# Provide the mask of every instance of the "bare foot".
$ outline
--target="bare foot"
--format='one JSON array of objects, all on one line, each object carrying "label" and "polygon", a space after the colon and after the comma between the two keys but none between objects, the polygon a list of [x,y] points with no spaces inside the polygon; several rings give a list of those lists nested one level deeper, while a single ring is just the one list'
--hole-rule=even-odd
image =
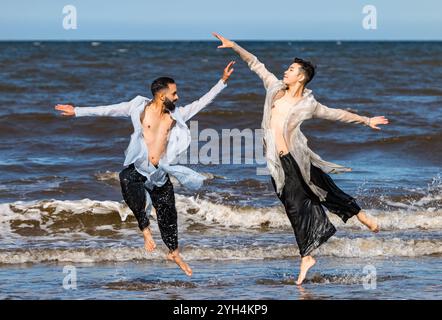
[{"label": "bare foot", "polygon": [[362,211],[360,211],[357,215],[358,220],[363,224],[371,231],[375,233],[378,233],[380,230],[379,226],[373,218],[369,217]]},{"label": "bare foot", "polygon": [[167,256],[168,259],[174,262],[184,271],[187,276],[192,276],[192,270],[187,263],[183,261],[177,249],[177,250],[168,253]]},{"label": "bare foot", "polygon": [[309,269],[315,265],[316,261],[312,256],[306,256],[301,258],[300,272],[298,278],[297,282],[296,280],[296,285],[301,285],[305,278]]},{"label": "bare foot", "polygon": [[143,230],[144,242],[144,246],[147,251],[150,252],[154,251],[154,250],[156,247],[156,245],[154,241],[149,227],[148,229],[148,227]]}]

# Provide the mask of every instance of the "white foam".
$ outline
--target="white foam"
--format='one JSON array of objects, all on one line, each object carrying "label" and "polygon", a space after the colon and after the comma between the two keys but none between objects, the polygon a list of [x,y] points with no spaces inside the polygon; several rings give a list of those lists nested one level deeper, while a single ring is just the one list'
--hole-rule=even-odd
[{"label": "white foam", "polygon": [[[120,216],[121,221],[125,221],[127,217],[131,212],[129,208],[122,202],[110,201],[96,201],[88,199],[68,201],[52,200],[32,201],[26,202],[20,201],[12,203],[6,203],[0,204],[0,239],[4,241],[8,239],[17,239],[21,237],[18,233],[17,235],[11,227],[13,223],[15,228],[22,228],[27,225],[34,226],[37,224],[41,230],[45,231],[53,224],[63,219],[59,216],[64,213],[71,214],[92,214],[94,215],[107,214],[114,212]],[[76,231],[71,233],[72,236],[82,234]],[[92,236],[83,233],[88,239]],[[63,232],[63,227],[58,230]]]},{"label": "white foam", "polygon": [[[157,261],[165,261],[166,250],[157,249],[154,253],[148,253],[141,247],[136,248],[119,246],[108,248],[47,249],[36,249],[0,250],[0,263],[7,264],[54,262],[88,263],[109,262],[120,262],[136,260]],[[312,253],[316,256],[355,257],[361,258],[372,257],[417,257],[431,255],[442,255],[442,241],[421,239],[411,240],[405,240],[397,238],[390,239],[370,238],[359,239],[339,238],[332,238],[317,250]],[[220,248],[189,246],[182,248],[182,255],[187,261],[204,260],[216,261],[221,260],[248,260],[283,259],[299,257],[299,253],[295,245],[270,245],[268,246],[231,246]]]},{"label": "white foam", "polygon": [[119,182],[119,173],[117,172],[106,171],[106,172],[101,173],[96,173],[95,176],[96,177],[98,181],[112,181]]},{"label": "white foam", "polygon": [[[99,181],[107,181],[113,183],[119,183],[119,172],[106,171],[104,172],[100,172],[95,174],[96,179]],[[224,178],[226,177],[218,176],[213,175],[215,174],[209,173],[201,172],[202,175],[206,177],[206,179],[211,180],[212,180],[216,177],[217,178]],[[179,186],[179,183],[177,179],[172,176],[170,178],[174,186]]]},{"label": "white foam", "polygon": [[[264,208],[238,207],[219,203],[215,203],[208,200],[176,194],[176,203],[179,216],[180,226],[185,228],[199,223],[210,229],[234,228],[246,232],[261,232],[268,229],[281,230],[291,230],[290,224],[282,206],[277,206]],[[82,200],[44,200],[40,201],[5,203],[0,205],[0,237],[5,237],[12,234],[11,224],[15,222],[15,228],[20,223],[30,225],[38,223],[40,228],[44,229],[61,220],[64,214],[80,214],[101,215],[118,214],[121,221],[126,221],[127,217],[132,214],[130,209],[123,202],[111,201],[99,201],[87,199]],[[430,230],[442,230],[442,211],[430,208],[417,211],[397,210],[393,211],[367,210],[368,214],[374,217],[383,231],[396,231],[416,229],[420,231]],[[367,230],[356,218],[349,219],[346,225],[334,214],[328,213],[332,223],[339,229],[354,229]],[[86,228],[106,228],[111,230],[111,226],[98,225],[87,225]],[[155,211],[151,214],[155,217]]]},{"label": "white foam", "polygon": [[442,193],[442,172],[433,177],[431,183],[428,184],[426,188],[411,188],[407,190],[413,194],[418,193],[421,197],[417,199],[413,198],[407,199],[402,199],[400,202],[396,201],[387,200],[383,199],[386,204],[390,206],[395,207],[402,208],[408,211],[418,211],[424,209],[430,211],[437,211],[441,209]]},{"label": "white foam", "polygon": [[225,227],[261,228],[263,226],[271,228],[283,228],[290,227],[287,218],[280,208],[276,207],[262,208],[238,207],[211,202],[207,200],[193,197],[187,197],[176,194],[177,207],[178,211],[185,219],[189,223],[201,223],[213,228],[217,226]]},{"label": "white foam", "polygon": [[[241,207],[237,207],[221,204],[216,204],[204,199],[198,199],[177,195],[177,203],[178,209],[186,217],[187,221],[191,221],[195,223],[202,223],[210,226],[239,227],[247,229],[258,229],[262,227],[280,229],[290,229],[289,221],[282,206],[263,208]],[[442,230],[442,210],[433,210],[429,209],[425,210],[409,212],[404,210],[388,211],[372,210],[364,210],[377,221],[383,230],[404,230],[409,229],[438,230]],[[364,230],[367,228],[355,218],[349,219],[345,225],[340,218],[334,214],[327,213],[333,224],[340,228],[355,228]]]},{"label": "white foam", "polygon": [[363,238],[356,238],[352,239],[333,237],[326,243],[317,250],[318,255],[329,255],[339,257],[368,257],[383,256],[390,257],[394,256],[411,257],[416,257],[430,255],[438,255],[442,254],[442,241],[435,239],[430,240],[426,239],[416,239],[408,240],[397,238],[385,239],[377,237]]}]

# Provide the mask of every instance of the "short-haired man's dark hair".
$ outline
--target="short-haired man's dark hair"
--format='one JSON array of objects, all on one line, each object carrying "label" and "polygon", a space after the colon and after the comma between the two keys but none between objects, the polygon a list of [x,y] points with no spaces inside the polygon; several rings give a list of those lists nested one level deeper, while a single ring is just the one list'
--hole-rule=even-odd
[{"label": "short-haired man's dark hair", "polygon": [[168,85],[170,84],[174,84],[175,83],[174,79],[167,77],[161,77],[154,80],[151,85],[151,90],[153,97],[160,91],[164,89],[168,89]]},{"label": "short-haired man's dark hair", "polygon": [[304,72],[306,79],[305,85],[306,85],[314,78],[315,72],[315,67],[310,61],[304,60],[300,58],[295,58],[293,62],[294,63],[296,63],[300,65],[303,72]]}]

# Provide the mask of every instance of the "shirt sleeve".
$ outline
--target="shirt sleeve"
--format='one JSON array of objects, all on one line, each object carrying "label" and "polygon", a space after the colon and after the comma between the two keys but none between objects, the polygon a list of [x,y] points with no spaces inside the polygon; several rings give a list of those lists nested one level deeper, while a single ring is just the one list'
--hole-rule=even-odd
[{"label": "shirt sleeve", "polygon": [[215,97],[227,86],[222,79],[214,86],[203,96],[199,99],[183,107],[179,107],[180,113],[185,121],[190,119],[201,110],[212,102]]},{"label": "shirt sleeve", "polygon": [[313,118],[318,118],[349,123],[358,123],[363,124],[368,126],[369,118],[367,117],[358,115],[342,109],[332,108],[326,106],[318,102],[317,103],[315,110],[313,114]]},{"label": "shirt sleeve", "polygon": [[103,106],[89,107],[75,107],[74,109],[76,117],[91,116],[98,116],[119,117],[129,117],[133,106],[134,107],[138,103],[142,97],[138,96],[131,100],[131,101],[115,104]]},{"label": "shirt sleeve", "polygon": [[234,43],[233,50],[240,55],[240,56],[248,65],[250,69],[254,72],[262,79],[265,89],[268,89],[274,82],[278,81],[277,77],[272,73],[268,71],[264,64],[257,59],[257,57],[240,46],[235,42]]}]

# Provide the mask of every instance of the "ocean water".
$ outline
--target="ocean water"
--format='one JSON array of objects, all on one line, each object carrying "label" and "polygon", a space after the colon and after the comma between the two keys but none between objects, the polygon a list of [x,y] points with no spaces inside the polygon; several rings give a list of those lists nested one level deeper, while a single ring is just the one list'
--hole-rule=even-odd
[{"label": "ocean water", "polygon": [[[311,148],[326,160],[352,167],[352,172],[332,176],[338,186],[355,197],[360,205],[378,221],[383,232],[373,235],[352,219],[345,224],[329,212],[330,219],[339,232],[315,252],[318,263],[311,271],[304,286],[299,288],[293,284],[298,272],[299,257],[292,229],[267,175],[257,175],[257,167],[264,167],[249,157],[258,151],[253,143],[231,148],[241,153],[241,163],[199,163],[188,165],[209,178],[197,193],[184,189],[174,180],[178,213],[180,245],[183,255],[195,272],[189,279],[173,263],[165,261],[166,246],[162,244],[154,213],[151,224],[158,247],[155,253],[146,253],[135,219],[122,200],[118,179],[132,128],[130,120],[122,118],[63,118],[52,108],[59,103],[73,103],[79,106],[105,105],[129,100],[139,94],[150,97],[149,83],[159,76],[171,76],[177,81],[180,106],[196,100],[218,81],[227,62],[234,59],[238,62],[228,86],[213,103],[192,119],[199,130],[210,129],[221,134],[223,129],[259,129],[265,92],[259,79],[232,51],[218,50],[213,42],[0,42],[0,299],[226,299],[442,299],[442,139],[441,120],[442,90],[438,82],[442,77],[442,42],[241,42],[279,77],[295,56],[313,60],[317,67],[317,74],[310,87],[319,101],[326,105],[370,116],[385,115],[391,122],[379,132],[363,126],[315,119],[306,122],[301,126]],[[63,287],[67,268],[75,267],[77,290],[70,290]],[[200,150],[208,142],[196,134],[193,141]]]}]

